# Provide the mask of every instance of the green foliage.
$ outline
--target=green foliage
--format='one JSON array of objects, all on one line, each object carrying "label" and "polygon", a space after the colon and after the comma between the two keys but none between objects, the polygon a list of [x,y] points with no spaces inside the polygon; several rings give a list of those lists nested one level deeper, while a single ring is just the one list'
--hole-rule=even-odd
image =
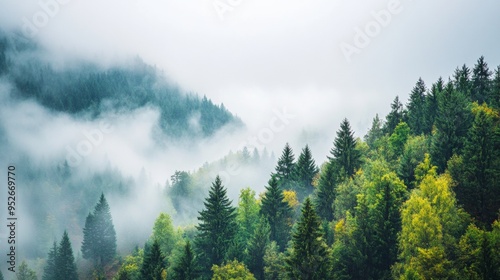
[{"label": "green foliage", "polygon": [[354,137],[354,133],[351,129],[349,121],[346,119],[344,119],[341,124],[340,128],[341,129],[337,131],[337,135],[334,141],[334,146],[331,150],[330,153],[332,157],[329,156],[330,162],[334,163],[335,167],[340,169],[345,177],[349,177],[353,175],[355,171],[359,168],[361,163],[360,159],[361,155],[359,151],[356,148],[356,140]]},{"label": "green foliage", "polygon": [[493,78],[491,84],[490,94],[488,104],[497,109],[498,111],[500,108],[500,64],[495,70]]},{"label": "green foliage", "polygon": [[423,119],[425,114],[425,97],[426,87],[424,81],[420,77],[415,86],[410,93],[409,102],[407,105],[408,115],[408,124],[411,130],[414,135],[418,135],[422,134],[425,130]]},{"label": "green foliage", "polygon": [[16,279],[19,280],[36,280],[38,279],[36,275],[35,271],[29,268],[26,262],[27,261],[22,261],[18,268],[16,272]]},{"label": "green foliage", "polygon": [[264,260],[266,249],[269,244],[270,240],[270,227],[265,218],[261,218],[254,232],[249,241],[248,252],[248,262],[247,260],[249,270],[253,273],[257,280],[264,280]]},{"label": "green foliage", "polygon": [[454,73],[453,78],[453,83],[456,90],[461,93],[465,96],[470,96],[472,83],[471,82],[470,70],[465,64],[460,68],[457,67]]},{"label": "green foliage", "polygon": [[144,257],[144,250],[137,247],[133,254],[126,256],[123,263],[114,279],[117,280],[139,280],[141,275],[141,269]]},{"label": "green foliage", "polygon": [[319,216],[323,219],[329,221],[333,220],[334,216],[334,203],[336,196],[336,186],[339,177],[333,163],[327,162],[322,166],[320,174],[317,188],[317,192],[315,198],[315,203],[317,210]]},{"label": "green foliage", "polygon": [[376,114],[376,115],[372,122],[372,126],[364,137],[365,142],[366,142],[371,149],[375,149],[378,147],[377,142],[383,135],[384,134],[382,121],[380,119],[378,114]]},{"label": "green foliage", "polygon": [[230,262],[229,262],[223,266],[214,265],[212,268],[213,274],[212,280],[255,280],[255,278],[251,272],[246,268],[244,264],[235,260]]},{"label": "green foliage", "polygon": [[240,191],[239,201],[237,211],[236,221],[238,225],[238,237],[243,244],[247,244],[254,232],[258,225],[259,219],[260,206],[257,201],[255,197],[256,195],[255,191],[249,188],[245,188]]},{"label": "green foliage", "polygon": [[425,100],[425,111],[424,118],[421,120],[424,124],[424,132],[427,136],[432,133],[435,121],[438,111],[438,97],[443,90],[443,85],[444,83],[441,77],[440,77],[437,82],[432,85],[430,92],[426,95]]},{"label": "green foliage", "polygon": [[392,157],[394,160],[398,158],[402,155],[404,148],[405,145],[410,135],[410,127],[404,122],[400,122],[395,128],[392,134],[390,135],[389,140],[390,149]]},{"label": "green foliage", "polygon": [[283,189],[289,189],[293,188],[293,174],[295,167],[295,157],[292,149],[288,143],[286,143],[281,156],[278,160],[277,165],[275,169],[276,173],[276,177],[278,181],[278,185]]},{"label": "green foliage", "polygon": [[346,218],[346,212],[354,213],[355,206],[357,205],[357,195],[361,193],[363,187],[363,183],[364,177],[361,169],[354,177],[339,184],[336,189],[336,194],[335,199],[333,204],[333,208],[334,219],[338,221],[338,220]]},{"label": "green foliage", "polygon": [[181,234],[175,230],[171,218],[167,213],[161,213],[155,221],[153,228],[153,232],[150,238],[152,240],[156,240],[158,243],[163,256],[169,256],[177,243],[181,240]]},{"label": "green foliage", "polygon": [[314,210],[310,198],[306,198],[302,211],[302,215],[298,221],[296,230],[293,235],[290,255],[286,259],[286,267],[289,279],[307,280],[320,279],[329,279],[331,274],[331,254],[323,237],[322,227],[320,219]]},{"label": "green foliage", "polygon": [[279,187],[276,177],[272,176],[268,183],[264,197],[262,198],[261,213],[267,220],[270,226],[270,241],[276,241],[281,251],[285,250],[290,234],[292,214],[292,209],[286,201],[284,201],[284,196],[282,191]]},{"label": "green foliage", "polygon": [[490,83],[490,79],[491,73],[486,62],[485,61],[482,55],[478,60],[476,64],[473,69],[472,82],[471,97],[471,101],[476,101],[480,104],[486,101],[489,95]]},{"label": "green foliage", "polygon": [[197,262],[197,259],[194,252],[191,247],[190,241],[187,241],[182,255],[178,261],[173,267],[173,277],[170,279],[183,280],[191,280],[198,279],[200,274],[200,269]]},{"label": "green foliage", "polygon": [[237,228],[236,219],[236,213],[235,208],[231,206],[231,202],[227,197],[226,190],[223,186],[219,176],[217,176],[209,191],[209,195],[204,203],[205,209],[200,212],[198,217],[199,223],[196,228],[199,230],[195,240],[196,247],[199,252],[199,259],[200,265],[205,275],[209,274],[212,265],[220,265],[225,259],[227,251],[236,233]]},{"label": "green foliage", "polygon": [[405,120],[405,112],[403,108],[403,104],[400,101],[398,96],[396,96],[394,100],[391,104],[391,109],[390,113],[386,116],[386,121],[384,125],[384,132],[389,135],[391,135],[396,127],[399,123]]},{"label": "green foliage", "polygon": [[420,163],[424,160],[425,154],[429,152],[429,145],[428,140],[424,135],[418,136],[410,137],[406,143],[402,154],[400,158],[399,163],[397,167],[397,173],[400,178],[404,181],[405,185],[412,188],[412,187],[416,186],[415,181],[415,169],[419,163]]},{"label": "green foliage", "polygon": [[[57,248],[57,253],[55,259],[55,267],[56,271],[55,275],[57,280],[74,280],[78,279],[77,270],[70,241],[68,235],[65,230],[59,245]],[[50,258],[50,252],[49,255]]]},{"label": "green foliage", "polygon": [[190,174],[184,171],[175,171],[174,175],[171,176],[172,185],[169,190],[169,194],[172,200],[172,204],[177,211],[182,211],[182,204],[185,200],[190,198],[192,194],[192,189],[191,183],[192,185]]},{"label": "green foliage", "polygon": [[85,226],[83,230],[82,254],[85,259],[92,259],[96,265],[104,266],[114,258],[116,253],[116,234],[112,220],[109,206],[103,194],[102,193],[99,201],[96,205],[93,212],[88,215],[86,219]]},{"label": "green foliage", "polygon": [[307,144],[303,149],[295,165],[292,176],[295,182],[296,186],[296,190],[300,201],[304,197],[312,193],[314,189],[312,183],[314,178],[319,171],[317,166],[312,156],[310,149]]},{"label": "green foliage", "polygon": [[52,247],[48,254],[46,262],[46,265],[44,269],[44,273],[42,279],[43,280],[53,280],[57,279],[57,271],[56,260],[58,252],[57,244],[58,243],[54,242]]},{"label": "green foliage", "polygon": [[272,241],[266,248],[264,258],[264,279],[269,280],[283,280],[288,279],[285,267],[285,254],[279,251],[279,248],[275,241]]},{"label": "green foliage", "polygon": [[164,256],[162,254],[158,240],[154,240],[149,250],[146,250],[141,268],[141,276],[140,276],[142,280],[163,280],[164,278],[163,276],[165,272]]}]

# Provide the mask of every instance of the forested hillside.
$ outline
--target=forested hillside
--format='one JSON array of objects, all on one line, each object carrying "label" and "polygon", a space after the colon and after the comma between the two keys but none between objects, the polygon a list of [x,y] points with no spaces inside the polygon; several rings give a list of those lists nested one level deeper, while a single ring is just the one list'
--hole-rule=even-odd
[{"label": "forested hillside", "polygon": [[[329,154],[316,163],[308,145],[296,147],[286,144],[277,160],[264,151],[245,149],[229,155],[217,163],[207,164],[196,171],[179,171],[164,176],[167,182],[164,192],[160,187],[156,194],[163,197],[167,210],[147,218],[156,219],[147,240],[117,234],[106,196],[128,192],[135,183],[110,168],[101,176],[96,173],[91,181],[71,176],[71,170],[63,164],[53,167],[50,172],[26,165],[31,173],[22,174],[33,181],[46,177],[45,197],[58,192],[76,196],[73,205],[61,202],[61,212],[70,207],[78,209],[73,215],[66,215],[69,234],[79,242],[71,244],[64,227],[52,228],[48,236],[42,237],[33,258],[45,255],[45,260],[30,263],[45,268],[37,273],[46,279],[226,279],[500,279],[500,66],[491,71],[482,56],[472,68],[465,65],[457,68],[450,78],[437,80],[430,84],[418,79],[405,104],[397,97],[392,101],[390,113],[384,118],[375,115],[371,128],[363,138],[356,138],[347,117],[340,123]],[[67,75],[82,88],[89,87],[83,101],[57,100],[44,88],[50,84],[50,75],[40,74],[40,66],[28,67],[29,80],[38,79],[37,86],[28,85],[13,69],[27,66],[4,59],[0,56],[0,68],[16,84],[16,98],[34,98],[46,106],[75,114],[102,110],[110,99],[111,108],[130,108],[139,104],[163,104],[158,95],[142,103],[138,101],[152,93],[156,83],[149,81],[151,70],[90,73],[78,77],[48,69],[55,75]],[[262,193],[254,191],[262,186],[234,186],[234,176],[254,175],[258,171],[263,172],[270,163],[275,166]],[[112,98],[124,79],[144,90],[143,94],[130,89],[131,98],[121,101]],[[237,175],[212,177],[212,173],[226,170],[235,165],[243,167]],[[44,225],[50,225],[52,209],[37,216]],[[34,271],[24,262],[18,273],[33,275]],[[100,86],[102,80],[105,98],[91,95]],[[238,201],[229,199],[236,188],[241,188]],[[227,112],[223,108],[211,105],[218,112]],[[119,243],[129,243],[120,250],[116,248]],[[55,231],[58,237],[47,244]],[[63,81],[57,90],[65,89]],[[96,189],[104,192],[96,196]]]}]

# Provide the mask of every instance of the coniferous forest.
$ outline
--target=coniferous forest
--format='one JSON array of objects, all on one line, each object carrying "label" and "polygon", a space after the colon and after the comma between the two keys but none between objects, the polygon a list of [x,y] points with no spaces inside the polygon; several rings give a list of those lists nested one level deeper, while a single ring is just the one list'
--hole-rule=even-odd
[{"label": "coniferous forest", "polygon": [[[395,97],[386,116],[374,116],[371,127],[363,138],[357,137],[347,117],[339,123],[328,154],[315,159],[309,145],[294,147],[287,142],[275,156],[272,151],[244,148],[194,170],[164,174],[165,185],[155,189],[155,195],[161,198],[166,210],[147,214],[154,222],[152,228],[142,228],[150,238],[118,234],[109,198],[133,194],[136,181],[108,166],[93,174],[74,173],[65,161],[48,167],[21,157],[23,169],[19,174],[26,182],[25,204],[39,204],[39,211],[33,214],[33,227],[36,237],[26,244],[25,261],[18,263],[16,279],[70,280],[75,279],[157,280],[162,279],[259,279],[296,279],[300,280],[327,279],[500,279],[500,66],[491,70],[483,56],[473,65],[458,66],[448,77],[426,82],[418,77],[406,101]],[[179,140],[195,137],[210,137],[225,125],[243,126],[242,121],[224,107],[194,93],[187,94],[162,78],[160,71],[138,60],[128,65],[103,70],[95,65],[81,65],[74,69],[62,71],[52,68],[49,63],[30,57],[37,47],[19,39],[3,38],[0,42],[0,75],[12,86],[11,99],[32,101],[54,112],[62,112],[76,119],[92,120],[107,112],[129,111],[145,106],[153,106],[160,111],[156,139],[167,137]],[[244,170],[251,167],[251,176],[272,167],[272,174],[258,174],[267,178],[266,186],[247,186],[227,187],[224,176],[211,175],[236,162]],[[192,113],[198,116],[200,127],[190,127]],[[9,141],[0,129],[0,141],[4,144]],[[239,191],[237,200],[230,197],[235,191]],[[48,202],[59,200],[57,206]]]}]

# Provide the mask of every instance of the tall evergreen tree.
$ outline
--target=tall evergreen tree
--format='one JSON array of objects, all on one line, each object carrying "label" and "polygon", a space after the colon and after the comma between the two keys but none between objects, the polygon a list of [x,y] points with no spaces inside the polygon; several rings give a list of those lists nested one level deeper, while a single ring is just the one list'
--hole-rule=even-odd
[{"label": "tall evergreen tree", "polygon": [[424,134],[431,134],[434,125],[438,110],[438,97],[443,90],[444,83],[441,77],[440,77],[437,82],[432,85],[430,92],[426,95],[425,104],[425,112],[423,121],[424,123]]},{"label": "tall evergreen tree", "polygon": [[307,144],[303,149],[295,165],[293,172],[293,177],[297,185],[296,190],[298,194],[300,199],[310,194],[314,189],[312,182],[319,170],[313,158],[310,150]]},{"label": "tall evergreen tree", "polygon": [[341,124],[340,128],[341,129],[337,131],[337,135],[334,141],[334,146],[330,152],[332,157],[329,157],[330,161],[335,163],[335,166],[340,169],[341,169],[345,176],[345,177],[349,177],[353,175],[356,169],[360,167],[361,162],[360,160],[361,156],[360,151],[356,149],[356,140],[354,137],[354,133],[351,129],[349,121],[346,119],[344,119]]},{"label": "tall evergreen tree", "polygon": [[173,270],[174,277],[171,279],[186,280],[193,280],[198,279],[200,273],[196,257],[191,247],[189,239],[185,244],[183,253],[181,257],[178,262],[174,265]]},{"label": "tall evergreen tree", "polygon": [[288,143],[286,143],[281,156],[278,160],[277,165],[275,169],[278,182],[279,186],[284,189],[288,189],[292,187],[293,177],[293,172],[295,165],[295,157],[292,149]]},{"label": "tall evergreen tree", "polygon": [[423,119],[424,121],[425,109],[425,97],[426,87],[424,81],[420,77],[410,94],[409,101],[407,105],[408,115],[408,124],[412,130],[413,134],[418,135],[424,132],[425,129]]},{"label": "tall evergreen tree", "polygon": [[454,73],[453,80],[454,86],[456,90],[460,92],[465,96],[470,96],[471,84],[470,69],[464,64],[461,68],[457,68]]},{"label": "tall evergreen tree", "polygon": [[275,176],[272,176],[268,183],[264,197],[262,198],[261,213],[267,220],[270,226],[270,240],[275,241],[278,245],[280,250],[284,251],[290,235],[292,213],[292,209],[286,201],[284,201],[284,196],[282,191],[278,185],[278,182]]},{"label": "tall evergreen tree", "polygon": [[318,182],[317,191],[315,199],[315,203],[318,215],[323,219],[327,221],[333,220],[334,216],[334,203],[336,196],[336,186],[338,183],[338,178],[337,171],[335,167],[335,164],[331,162],[326,162],[322,168]]},{"label": "tall evergreen tree", "polygon": [[264,258],[266,249],[270,241],[269,239],[270,233],[270,228],[265,218],[261,218],[258,225],[249,241],[248,254],[248,266],[249,270],[253,273],[257,280],[264,280],[264,265],[265,267]]},{"label": "tall evergreen tree", "polygon": [[431,150],[432,159],[440,172],[445,170],[447,162],[453,154],[460,154],[466,134],[470,124],[470,112],[468,108],[469,104],[466,97],[462,93],[455,91],[452,84],[450,81],[438,97],[438,114],[435,123],[437,130],[433,138]]},{"label": "tall evergreen tree", "polygon": [[155,239],[151,247],[145,254],[143,262],[141,269],[141,280],[162,280],[164,271],[164,258],[161,252],[159,243]]},{"label": "tall evergreen tree", "polygon": [[398,124],[402,121],[404,121],[404,117],[405,113],[403,108],[403,104],[400,101],[398,96],[396,96],[394,100],[391,104],[391,109],[390,113],[386,116],[386,121],[384,125],[384,131],[385,133],[390,135]]},{"label": "tall evergreen tree", "polygon": [[500,66],[498,66],[495,70],[491,85],[490,94],[488,102],[491,106],[497,109],[500,109]]},{"label": "tall evergreen tree", "polygon": [[198,231],[198,233],[195,239],[196,246],[199,251],[199,261],[205,275],[210,274],[211,265],[220,265],[225,259],[227,251],[236,233],[237,225],[235,220],[236,216],[235,208],[231,206],[231,202],[227,197],[226,190],[222,184],[219,176],[217,176],[209,191],[209,195],[204,203],[205,209],[200,212],[198,217],[199,223],[196,227]]},{"label": "tall evergreen tree", "polygon": [[297,227],[292,239],[292,250],[290,256],[286,259],[287,271],[289,279],[306,280],[314,280],[331,279],[331,256],[328,247],[323,238],[323,234],[320,220],[313,208],[310,198],[306,198],[304,205],[302,209],[302,214],[298,222]]},{"label": "tall evergreen tree", "polygon": [[109,206],[103,194],[102,193],[99,201],[96,205],[92,214],[89,213],[86,219],[85,226],[83,230],[84,236],[81,249],[83,257],[86,259],[93,259],[96,265],[104,266],[112,260],[116,254],[116,234],[112,220]]},{"label": "tall evergreen tree", "polygon": [[56,279],[61,280],[74,280],[78,279],[77,270],[72,248],[68,235],[66,231],[64,231],[63,236],[57,249],[57,254],[55,259],[56,275]]},{"label": "tall evergreen tree", "polygon": [[56,262],[58,251],[57,244],[58,243],[54,242],[52,247],[48,254],[45,268],[44,269],[44,273],[42,279],[43,280],[56,280],[57,278],[57,269]]},{"label": "tall evergreen tree", "polygon": [[490,72],[487,64],[482,55],[478,60],[473,69],[472,83],[471,98],[472,101],[476,101],[480,104],[486,101],[489,95],[490,81],[491,72]]}]

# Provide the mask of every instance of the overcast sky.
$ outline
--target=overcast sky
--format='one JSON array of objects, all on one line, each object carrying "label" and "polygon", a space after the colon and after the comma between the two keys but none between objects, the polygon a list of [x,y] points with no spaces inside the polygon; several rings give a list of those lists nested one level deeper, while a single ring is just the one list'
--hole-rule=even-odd
[{"label": "overcast sky", "polygon": [[429,87],[440,76],[446,79],[456,67],[465,63],[472,67],[479,56],[484,55],[492,70],[500,63],[500,4],[495,0],[475,1],[418,1],[402,0],[366,1],[328,0],[317,1],[291,0],[109,0],[51,0],[29,1],[0,0],[0,24],[8,29],[21,28],[25,34],[34,37],[55,54],[54,60],[63,62],[70,58],[82,58],[107,63],[138,54],[148,63],[163,69],[168,78],[187,90],[206,95],[217,103],[224,103],[229,110],[240,116],[255,134],[267,126],[274,110],[285,110],[295,116],[289,130],[306,135],[324,134],[326,143],[316,153],[325,156],[342,118],[348,117],[358,137],[363,136],[376,113],[385,116],[394,97],[398,95],[406,102],[408,94],[420,76]]}]

